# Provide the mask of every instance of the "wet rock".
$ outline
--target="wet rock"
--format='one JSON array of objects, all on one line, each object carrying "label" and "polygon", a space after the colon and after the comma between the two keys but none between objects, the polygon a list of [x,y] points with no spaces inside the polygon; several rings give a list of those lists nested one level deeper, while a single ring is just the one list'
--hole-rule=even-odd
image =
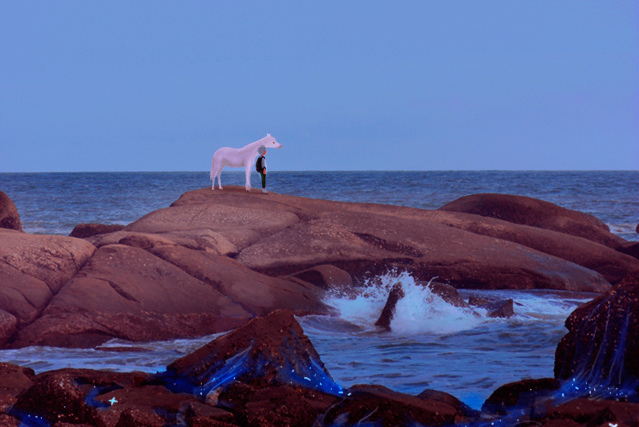
[{"label": "wet rock", "polygon": [[93,347],[115,337],[136,341],[148,341],[178,337],[199,336],[228,330],[245,322],[252,315],[210,285],[196,279],[177,267],[141,249],[120,245],[100,247],[82,270],[56,295],[38,319],[18,332],[13,346],[42,345],[81,347]]},{"label": "wet rock", "polygon": [[607,225],[592,215],[564,208],[549,202],[528,197],[515,195],[484,193],[465,196],[447,204],[439,209],[446,211],[460,212],[495,218],[514,223],[552,230],[580,237],[597,242],[615,249],[625,243],[623,239],[611,233]]},{"label": "wet rock", "polygon": [[480,308],[487,310],[487,317],[496,318],[509,318],[514,315],[514,302],[512,298],[507,300],[503,300],[477,305]]},{"label": "wet rock", "polygon": [[425,286],[429,288],[433,294],[437,295],[443,299],[447,303],[453,306],[463,308],[468,308],[469,304],[465,302],[463,298],[455,288],[449,285],[432,281],[428,283],[421,282],[422,286]]},{"label": "wet rock", "polygon": [[544,378],[542,379],[528,379],[503,385],[493,392],[482,406],[482,411],[493,414],[505,414],[514,408],[528,408],[533,406],[537,398],[541,396],[548,396],[555,392],[560,387],[560,382],[553,378]]},{"label": "wet rock", "polygon": [[351,395],[331,407],[322,418],[323,425],[340,426],[350,426],[365,422],[369,425],[391,425],[395,426],[414,425],[446,425],[463,420],[463,409],[451,401],[444,400],[440,397],[432,398],[428,396],[422,397],[408,395],[396,392],[382,386],[368,385],[356,385],[349,390]]},{"label": "wet rock", "polygon": [[71,237],[84,238],[100,234],[105,234],[115,232],[124,229],[125,225],[112,224],[84,223],[76,225],[70,234]]},{"label": "wet rock", "polygon": [[569,331],[560,342],[557,348],[555,360],[555,377],[559,379],[574,379],[585,393],[592,391],[593,387],[610,386],[626,389],[624,393],[639,391],[639,366],[636,362],[639,358],[639,269],[629,275],[611,290],[591,301],[577,308],[566,320],[566,326]]},{"label": "wet rock", "polygon": [[292,312],[287,310],[277,310],[267,316],[253,319],[246,324],[211,342],[192,353],[170,364],[165,373],[159,376],[159,380],[173,390],[181,390],[203,397],[210,393],[222,388],[233,381],[238,381],[256,387],[287,385],[300,385],[308,389],[339,395],[343,391],[330,377],[312,344],[294,317]]},{"label": "wet rock", "polygon": [[557,420],[563,422],[567,425],[571,422],[589,426],[635,426],[639,424],[639,403],[619,402],[607,400],[587,399],[575,399],[555,407],[549,406],[545,420]]},{"label": "wet rock", "polygon": [[391,289],[388,296],[386,303],[379,317],[375,323],[375,327],[376,326],[387,331],[391,331],[390,325],[395,313],[396,305],[400,299],[405,297],[405,293],[401,283],[396,283]]},{"label": "wet rock", "polygon": [[0,228],[22,231],[20,216],[14,203],[4,192],[0,191]]},{"label": "wet rock", "polygon": [[19,395],[31,387],[35,378],[35,372],[31,369],[7,363],[0,363],[0,414],[9,412],[10,408],[15,404]]}]

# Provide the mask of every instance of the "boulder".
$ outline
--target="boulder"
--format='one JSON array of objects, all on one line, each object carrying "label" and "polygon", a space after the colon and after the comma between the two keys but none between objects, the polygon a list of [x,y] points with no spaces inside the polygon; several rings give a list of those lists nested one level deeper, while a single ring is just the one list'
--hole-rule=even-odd
[{"label": "boulder", "polygon": [[471,304],[483,309],[487,310],[486,316],[494,318],[496,317],[503,318],[509,318],[514,315],[514,301],[511,299],[489,302],[477,304]]},{"label": "boulder", "polygon": [[399,393],[382,386],[374,385],[355,385],[349,389],[350,395],[330,408],[322,418],[323,425],[344,426],[363,425],[386,425],[393,426],[426,425],[430,426],[443,425],[448,425],[464,420],[464,409],[461,404],[455,404],[456,398],[444,399],[440,396],[432,397],[428,395],[421,397]]},{"label": "boulder", "polygon": [[80,272],[61,289],[37,320],[19,331],[12,346],[47,345],[77,347],[91,347],[115,337],[136,341],[145,341],[183,337],[191,337],[229,330],[247,321],[253,315],[210,285],[191,276],[179,268],[141,249],[122,245],[112,245],[99,248]]},{"label": "boulder", "polygon": [[390,325],[395,313],[396,305],[400,299],[405,297],[405,293],[401,283],[395,283],[391,289],[384,307],[381,312],[380,316],[375,323],[375,326],[387,331],[391,331]]},{"label": "boulder", "polygon": [[585,393],[601,386],[619,388],[631,393],[639,391],[639,366],[636,362],[639,358],[639,269],[629,275],[612,289],[578,308],[566,319],[566,326],[569,331],[562,339],[557,347],[555,361],[555,377],[559,379],[573,379]]},{"label": "boulder", "polygon": [[14,203],[4,192],[0,191],[0,228],[22,231],[22,227],[20,217],[16,207]]},{"label": "boulder", "polygon": [[630,253],[630,246],[627,242],[615,249],[585,238],[528,225],[517,224],[498,219],[463,213],[443,211],[431,211],[428,216],[433,220],[449,226],[454,227],[477,234],[491,237],[516,243],[546,254],[566,260],[595,271],[601,274],[610,282],[614,284],[621,280],[626,274],[639,268],[639,260]]},{"label": "boulder", "polygon": [[541,379],[527,379],[516,382],[503,385],[494,391],[482,406],[482,411],[492,414],[505,414],[515,409],[529,408],[535,405],[535,399],[541,396],[551,396],[560,386],[559,381],[553,378],[545,378]]},{"label": "boulder", "polygon": [[338,396],[343,394],[343,389],[333,381],[312,344],[291,312],[287,310],[277,310],[267,316],[254,318],[246,324],[211,342],[188,355],[175,361],[167,367],[167,371],[159,376],[159,380],[174,391],[183,391],[203,397],[212,394],[216,394],[231,382],[236,381],[259,388],[285,385],[298,386]]},{"label": "boulder", "polygon": [[607,225],[592,215],[564,208],[549,202],[528,197],[504,194],[484,193],[465,196],[445,205],[439,209],[446,211],[470,213],[486,217],[496,218],[510,222],[552,230],[580,237],[597,242],[615,249],[624,244],[625,240],[611,233]]},{"label": "boulder", "polygon": [[70,234],[71,237],[84,238],[96,235],[110,233],[122,230],[126,226],[118,224],[109,224],[87,223],[83,223],[76,225]]},{"label": "boulder", "polygon": [[4,413],[8,413],[17,400],[17,397],[32,386],[36,375],[32,369],[19,366],[7,363],[0,363],[0,414]]}]

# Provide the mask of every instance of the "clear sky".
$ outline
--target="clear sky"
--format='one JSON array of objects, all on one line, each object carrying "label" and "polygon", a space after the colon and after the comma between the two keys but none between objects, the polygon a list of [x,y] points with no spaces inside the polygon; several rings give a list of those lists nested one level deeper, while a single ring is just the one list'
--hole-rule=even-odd
[{"label": "clear sky", "polygon": [[473,170],[494,169],[541,170],[639,169],[639,2],[633,1],[343,1],[77,1],[5,1],[0,8],[0,172],[81,171],[209,171],[212,153],[221,146],[242,146],[271,133],[284,147],[267,153],[270,170]]}]

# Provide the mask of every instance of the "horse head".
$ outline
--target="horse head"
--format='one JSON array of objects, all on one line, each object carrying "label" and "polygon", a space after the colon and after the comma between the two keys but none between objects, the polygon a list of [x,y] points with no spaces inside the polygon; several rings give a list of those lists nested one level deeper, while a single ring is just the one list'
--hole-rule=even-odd
[{"label": "horse head", "polygon": [[261,142],[260,146],[263,146],[268,149],[269,148],[281,148],[282,146],[281,144],[276,141],[274,137],[273,137],[269,134],[267,134],[267,136],[261,140]]}]

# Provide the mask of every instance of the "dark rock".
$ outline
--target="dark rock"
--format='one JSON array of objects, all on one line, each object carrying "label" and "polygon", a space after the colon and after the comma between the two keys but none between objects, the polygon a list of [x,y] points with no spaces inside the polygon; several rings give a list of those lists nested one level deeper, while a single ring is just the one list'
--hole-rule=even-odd
[{"label": "dark rock", "polygon": [[431,281],[430,283],[426,284],[422,282],[422,286],[427,286],[431,290],[433,294],[437,295],[443,299],[444,301],[453,306],[463,308],[468,308],[469,304],[465,302],[463,298],[455,288],[449,285],[441,283]]},{"label": "dark rock", "polygon": [[635,258],[639,259],[639,242],[634,242],[636,243],[631,243],[619,248],[618,247],[618,251],[631,256]]},{"label": "dark rock", "polygon": [[502,318],[509,318],[514,315],[514,308],[513,306],[514,302],[512,299],[508,299],[481,305],[479,307],[487,310],[487,317],[491,317],[493,318],[497,317]]},{"label": "dark rock", "polygon": [[351,395],[331,407],[322,418],[323,425],[340,426],[351,426],[366,422],[366,425],[402,426],[415,425],[447,425],[459,421],[463,421],[463,409],[452,400],[448,401],[438,396],[434,398],[413,396],[396,392],[382,386],[368,385],[355,385],[350,390]]},{"label": "dark rock", "polygon": [[501,194],[486,193],[466,196],[449,203],[439,209],[446,211],[461,212],[500,219],[505,221],[547,229],[584,238],[597,242],[615,249],[625,243],[623,239],[610,233],[608,226],[600,220],[591,215],[561,207],[552,203],[524,196]]},{"label": "dark rock", "polygon": [[593,387],[609,386],[618,387],[630,387],[636,390],[639,383],[639,366],[636,362],[639,358],[639,269],[629,275],[612,289],[593,300],[577,308],[566,320],[566,326],[569,331],[562,339],[557,347],[555,361],[555,377],[559,379],[573,379],[578,382],[584,392],[592,391]]},{"label": "dark rock", "polygon": [[4,192],[0,191],[0,228],[22,231],[20,216],[14,203]]},{"label": "dark rock", "polygon": [[71,237],[84,238],[96,235],[110,233],[122,230],[126,227],[123,225],[114,224],[110,225],[108,224],[86,223],[82,223],[75,226],[75,227],[70,234]]},{"label": "dark rock", "polygon": [[490,413],[504,414],[516,407],[524,408],[533,406],[535,399],[541,396],[548,396],[558,389],[560,385],[559,381],[553,378],[545,378],[541,379],[528,379],[504,385],[495,390],[482,406],[482,411]]},{"label": "dark rock", "polygon": [[618,426],[635,426],[639,425],[639,403],[619,402],[609,400],[587,399],[582,399],[575,399],[555,407],[549,406],[545,420],[555,420],[563,422],[561,425],[566,425],[607,426],[605,427]]},{"label": "dark rock", "polygon": [[344,392],[330,377],[312,344],[291,312],[287,310],[277,310],[267,316],[253,319],[246,324],[211,342],[192,353],[170,364],[165,372],[158,379],[174,390],[181,390],[203,397],[217,392],[232,381],[239,381],[252,386],[258,387],[286,385],[297,385],[331,394],[339,395]]},{"label": "dark rock", "polygon": [[401,283],[396,283],[391,289],[388,296],[386,303],[379,317],[375,323],[375,327],[376,326],[387,331],[391,331],[390,325],[395,313],[396,305],[399,300],[405,296],[402,285]]},{"label": "dark rock", "polygon": [[0,414],[7,413],[17,400],[17,396],[25,391],[32,386],[35,378],[34,370],[7,363],[0,363]]}]

